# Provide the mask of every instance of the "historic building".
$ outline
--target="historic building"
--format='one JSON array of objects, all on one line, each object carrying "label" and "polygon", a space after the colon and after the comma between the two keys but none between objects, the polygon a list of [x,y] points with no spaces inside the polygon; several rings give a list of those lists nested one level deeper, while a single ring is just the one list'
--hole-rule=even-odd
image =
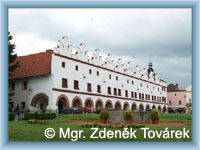
[{"label": "historic building", "polygon": [[186,89],[186,109],[187,107],[186,111],[190,113],[192,112],[192,87],[190,84]]},{"label": "historic building", "polygon": [[176,85],[173,84],[169,84],[167,88],[167,92],[168,106],[169,112],[185,113],[186,112],[188,113],[192,111],[192,89],[191,85],[186,88],[186,90],[180,90],[177,83]]},{"label": "historic building", "polygon": [[19,61],[20,66],[10,77],[12,82],[10,85],[10,92],[14,93],[10,102],[10,110],[14,108],[19,104],[23,110],[27,110],[40,112],[41,111],[53,111],[60,112],[60,109],[72,107],[75,108],[86,107],[98,109],[101,108],[126,109],[128,108],[134,110],[147,110],[155,108],[165,112],[167,109],[167,83],[159,78],[158,74],[155,73],[151,61],[148,65],[148,68],[140,70],[138,66],[131,62],[124,63],[120,57],[118,60],[113,60],[111,54],[105,55],[100,54],[98,49],[92,52],[87,50],[84,43],[81,43],[79,47],[74,47],[68,43],[68,39],[65,35],[61,40],[58,41],[58,46],[52,50],[48,50],[45,52],[18,57],[17,61]]}]

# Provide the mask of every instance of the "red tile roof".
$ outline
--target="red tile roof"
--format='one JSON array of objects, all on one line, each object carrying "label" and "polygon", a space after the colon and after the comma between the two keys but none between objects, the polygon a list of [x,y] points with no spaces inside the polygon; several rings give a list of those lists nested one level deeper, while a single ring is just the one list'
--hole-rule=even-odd
[{"label": "red tile roof", "polygon": [[25,56],[19,56],[16,61],[18,61],[20,66],[20,67],[15,70],[11,75],[9,78],[12,79],[18,79],[23,78],[36,76],[40,76],[47,75],[51,73],[51,61],[53,52],[52,50],[48,50],[45,52],[43,52],[29,55]]}]

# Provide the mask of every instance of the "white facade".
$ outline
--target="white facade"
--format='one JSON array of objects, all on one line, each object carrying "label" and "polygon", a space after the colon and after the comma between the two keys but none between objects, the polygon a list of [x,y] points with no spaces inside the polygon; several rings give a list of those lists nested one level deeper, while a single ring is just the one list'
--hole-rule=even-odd
[{"label": "white facade", "polygon": [[187,87],[186,90],[186,103],[192,103],[192,86],[191,85]]},{"label": "white facade", "polygon": [[186,89],[186,102],[187,112],[190,113],[192,112],[192,87],[190,84]]},{"label": "white facade", "polygon": [[[167,109],[167,83],[159,79],[159,76],[152,71],[148,73],[147,69],[140,71],[138,67],[131,62],[123,63],[121,59],[113,60],[111,55],[109,54],[104,59],[97,49],[93,52],[88,52],[85,46],[82,42],[79,47],[73,48],[68,42],[67,36],[58,41],[58,46],[54,49],[54,53],[52,54],[51,67],[51,72],[49,75],[38,77],[33,77],[17,80],[15,80],[15,94],[12,98],[15,107],[22,102],[26,102],[26,109],[33,111],[39,111],[43,110],[56,111],[61,107],[80,107],[103,108],[107,107],[119,109],[123,109],[124,107],[132,109],[143,109],[155,107],[155,108],[166,111]],[[27,90],[22,90],[21,85],[24,80],[29,84]],[[74,81],[78,81],[78,89],[74,86]],[[91,91],[88,91],[88,83],[91,83]],[[63,88],[63,79],[65,79],[65,85]],[[97,90],[97,86],[100,86],[100,91]],[[107,92],[109,87],[111,93]],[[108,101],[112,104],[109,106]],[[134,96],[136,92],[137,97]],[[151,99],[153,95],[154,99]],[[121,90],[121,95],[119,94]]]}]

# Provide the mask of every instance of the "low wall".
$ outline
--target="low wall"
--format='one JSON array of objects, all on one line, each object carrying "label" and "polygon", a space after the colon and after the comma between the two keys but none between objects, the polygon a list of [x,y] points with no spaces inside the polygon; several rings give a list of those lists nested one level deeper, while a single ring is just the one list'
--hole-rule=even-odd
[{"label": "low wall", "polygon": [[111,109],[113,110],[108,110],[109,116],[108,123],[111,124],[121,124],[125,123],[125,122],[123,114],[123,110],[117,110]]},{"label": "low wall", "polygon": [[148,111],[134,111],[133,120],[135,123],[151,123],[151,113]]},{"label": "low wall", "polygon": [[[108,123],[111,124],[124,124],[125,122],[123,114],[123,110],[117,110],[111,109],[113,110],[108,110],[109,116]],[[146,111],[133,111],[133,122],[136,123],[151,123],[151,113]]]}]

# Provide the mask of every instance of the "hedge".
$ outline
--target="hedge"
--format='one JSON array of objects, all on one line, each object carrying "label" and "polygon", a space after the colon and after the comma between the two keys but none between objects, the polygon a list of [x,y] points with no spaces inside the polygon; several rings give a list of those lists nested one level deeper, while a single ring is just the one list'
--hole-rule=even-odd
[{"label": "hedge", "polygon": [[25,113],[24,118],[25,120],[34,119],[55,119],[56,117],[56,113],[43,113],[39,114],[33,113]]},{"label": "hedge", "polygon": [[9,121],[14,121],[15,118],[15,114],[13,113],[9,113]]}]

